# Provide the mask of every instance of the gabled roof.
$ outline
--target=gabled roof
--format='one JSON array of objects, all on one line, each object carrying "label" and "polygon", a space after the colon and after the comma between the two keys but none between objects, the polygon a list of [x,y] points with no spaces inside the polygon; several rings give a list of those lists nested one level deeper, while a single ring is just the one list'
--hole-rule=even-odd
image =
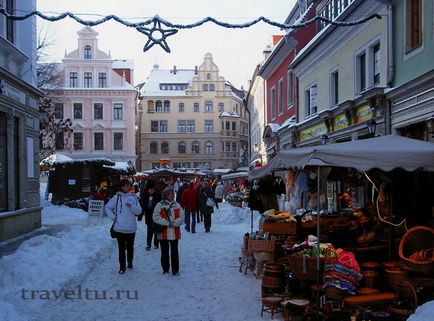
[{"label": "gabled roof", "polygon": [[189,85],[195,75],[195,71],[191,69],[182,69],[176,70],[176,74],[171,70],[167,70],[153,69],[150,74],[144,85],[140,91],[140,96],[186,96],[185,90],[160,90],[160,84],[185,84]]}]

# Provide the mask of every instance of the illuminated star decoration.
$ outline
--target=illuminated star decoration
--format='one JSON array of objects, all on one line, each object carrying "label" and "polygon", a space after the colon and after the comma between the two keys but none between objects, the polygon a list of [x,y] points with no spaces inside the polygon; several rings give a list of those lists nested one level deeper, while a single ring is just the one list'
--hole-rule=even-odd
[{"label": "illuminated star decoration", "polygon": [[154,24],[152,28],[140,27],[142,26],[136,28],[138,31],[146,35],[148,39],[143,49],[144,53],[156,44],[160,45],[166,52],[170,53],[171,51],[166,41],[166,38],[177,33],[179,31],[176,29],[161,29],[161,20],[157,15],[153,19],[153,24]]}]

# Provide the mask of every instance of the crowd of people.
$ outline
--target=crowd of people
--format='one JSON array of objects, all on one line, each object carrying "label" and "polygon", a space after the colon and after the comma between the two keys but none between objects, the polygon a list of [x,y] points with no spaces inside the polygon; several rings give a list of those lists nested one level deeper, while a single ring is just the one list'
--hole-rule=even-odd
[{"label": "crowd of people", "polygon": [[224,191],[223,184],[217,180],[206,179],[202,180],[196,178],[191,181],[182,181],[178,179],[168,185],[163,179],[146,181],[141,187],[138,182],[131,183],[130,179],[122,179],[119,184],[120,190],[105,204],[105,214],[114,221],[113,228],[115,232],[119,251],[119,274],[124,274],[127,268],[133,269],[134,244],[137,227],[137,221],[142,223],[143,217],[147,228],[146,243],[146,251],[151,251],[151,246],[161,251],[161,266],[164,274],[168,274],[170,269],[173,275],[179,275],[179,265],[178,242],[181,238],[181,226],[185,223],[185,231],[195,234],[197,224],[203,222],[205,234],[211,231],[213,207],[218,208],[223,199]]}]

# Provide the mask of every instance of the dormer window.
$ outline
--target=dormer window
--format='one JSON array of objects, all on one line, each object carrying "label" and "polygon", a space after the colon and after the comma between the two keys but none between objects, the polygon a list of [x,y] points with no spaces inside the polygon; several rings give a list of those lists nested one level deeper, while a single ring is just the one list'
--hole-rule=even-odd
[{"label": "dormer window", "polygon": [[86,45],[84,48],[84,59],[92,59],[91,48],[91,46],[90,45]]}]

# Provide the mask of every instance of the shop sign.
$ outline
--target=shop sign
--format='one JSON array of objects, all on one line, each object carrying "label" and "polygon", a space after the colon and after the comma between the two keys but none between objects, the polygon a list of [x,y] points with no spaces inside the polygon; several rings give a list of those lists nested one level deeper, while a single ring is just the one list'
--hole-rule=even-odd
[{"label": "shop sign", "polygon": [[367,104],[357,108],[356,115],[356,123],[360,123],[368,120],[372,118],[372,112],[370,106]]},{"label": "shop sign", "polygon": [[343,128],[348,127],[349,123],[347,118],[346,118],[345,114],[343,114],[334,118],[334,130],[338,130]]},{"label": "shop sign", "polygon": [[160,165],[168,165],[170,164],[170,160],[168,159],[160,159],[159,162]]},{"label": "shop sign", "polygon": [[321,123],[316,125],[300,131],[300,141],[304,141],[312,138],[319,137],[322,135],[327,133],[327,128],[324,122]]}]

